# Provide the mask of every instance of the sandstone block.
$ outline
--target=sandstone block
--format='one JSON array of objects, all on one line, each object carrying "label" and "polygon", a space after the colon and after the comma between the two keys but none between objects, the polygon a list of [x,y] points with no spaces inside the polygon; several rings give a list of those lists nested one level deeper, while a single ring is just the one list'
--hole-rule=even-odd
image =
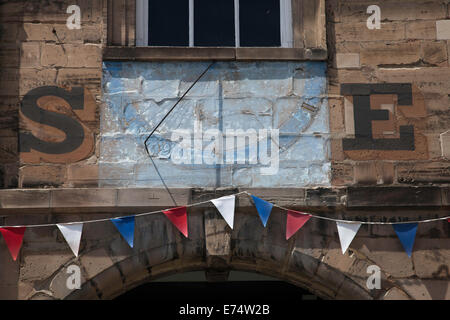
[{"label": "sandstone block", "polygon": [[31,188],[47,186],[51,186],[55,187],[63,185],[65,181],[66,170],[66,166],[52,165],[53,166],[45,165],[38,165],[36,166],[27,166],[20,168],[20,182],[21,187],[26,188]]},{"label": "sandstone block", "polygon": [[448,20],[440,20],[436,21],[437,40],[450,40],[450,19],[446,19]]},{"label": "sandstone block", "polygon": [[359,53],[337,53],[336,56],[336,67],[340,69],[359,68],[360,68],[361,64],[360,63],[360,57]]},{"label": "sandstone block", "polygon": [[422,39],[422,40],[426,39],[430,40],[432,39],[436,39],[436,25],[435,21],[419,20],[417,21],[411,21],[406,24],[406,38],[409,39]]},{"label": "sandstone block", "polygon": [[442,157],[443,157],[450,160],[450,131],[448,131],[446,132],[441,134],[440,137],[441,147],[442,153]]},{"label": "sandstone block", "polygon": [[21,55],[20,64],[21,68],[32,68],[39,67],[40,65],[40,43],[34,42],[26,42],[21,44]]},{"label": "sandstone block", "polygon": [[356,164],[354,168],[354,172],[355,182],[359,184],[373,185],[377,184],[377,172],[375,162],[361,162]]},{"label": "sandstone block", "polygon": [[385,300],[411,300],[411,299],[406,293],[399,289],[395,287],[393,288],[392,288],[386,293],[382,299]]},{"label": "sandstone block", "polygon": [[41,65],[47,67],[63,67],[67,66],[68,59],[67,54],[63,46],[62,45],[50,44],[45,44],[42,48]]},{"label": "sandstone block", "polygon": [[447,66],[448,57],[447,54],[447,46],[445,42],[427,42],[422,43],[422,59],[424,63],[433,65],[434,66]]},{"label": "sandstone block", "polygon": [[[114,264],[108,253],[105,248],[100,248],[95,250],[94,250],[83,255],[80,258],[81,263],[86,273],[89,278],[94,278],[99,274],[113,266]],[[120,279],[120,276],[117,278]]]}]

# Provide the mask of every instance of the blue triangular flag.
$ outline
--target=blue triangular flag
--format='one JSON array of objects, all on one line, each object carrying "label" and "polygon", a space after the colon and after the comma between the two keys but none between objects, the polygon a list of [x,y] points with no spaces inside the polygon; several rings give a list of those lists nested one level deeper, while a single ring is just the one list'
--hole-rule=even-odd
[{"label": "blue triangular flag", "polygon": [[416,233],[418,227],[418,223],[413,223],[411,224],[394,224],[393,227],[403,246],[409,257],[411,257],[412,252],[415,239]]},{"label": "blue triangular flag", "polygon": [[253,201],[263,223],[263,224],[265,228],[273,207],[273,204],[270,203],[266,201],[252,195]]},{"label": "blue triangular flag", "polygon": [[112,222],[116,227],[123,237],[127,242],[131,248],[133,248],[134,242],[134,236],[135,220],[135,216],[129,216],[131,217],[127,217],[115,219],[111,219]]}]

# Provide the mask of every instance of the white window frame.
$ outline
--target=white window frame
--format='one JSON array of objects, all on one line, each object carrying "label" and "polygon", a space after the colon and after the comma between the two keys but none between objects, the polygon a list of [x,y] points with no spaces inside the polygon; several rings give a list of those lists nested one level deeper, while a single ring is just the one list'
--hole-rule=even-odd
[{"label": "white window frame", "polygon": [[[281,47],[286,48],[293,48],[293,34],[292,9],[291,0],[280,0],[280,13]],[[148,46],[148,18],[149,20],[148,12],[149,0],[136,0],[136,46]],[[194,0],[189,0],[189,47],[194,47]],[[240,48],[240,28],[239,5],[239,0],[234,0],[235,14],[235,38],[236,40],[235,47]]]}]

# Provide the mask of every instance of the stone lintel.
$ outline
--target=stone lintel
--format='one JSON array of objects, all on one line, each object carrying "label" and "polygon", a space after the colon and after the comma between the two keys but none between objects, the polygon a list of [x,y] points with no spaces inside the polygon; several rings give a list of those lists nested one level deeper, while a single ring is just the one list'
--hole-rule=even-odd
[{"label": "stone lintel", "polygon": [[[305,209],[314,212],[341,212],[349,210],[368,209],[408,208],[418,210],[432,208],[439,210],[450,206],[449,186],[404,186],[390,187],[360,187],[280,188],[226,189],[211,190],[207,189],[170,189],[171,197],[165,189],[153,188],[111,188],[61,189],[16,189],[0,190],[0,214],[67,213],[107,213],[126,212],[132,214],[152,211],[203,202],[203,204],[194,208],[201,210],[212,207],[208,200],[244,191],[280,206],[295,210]],[[250,198],[242,193],[237,199],[237,209],[244,210],[254,207]]]}]

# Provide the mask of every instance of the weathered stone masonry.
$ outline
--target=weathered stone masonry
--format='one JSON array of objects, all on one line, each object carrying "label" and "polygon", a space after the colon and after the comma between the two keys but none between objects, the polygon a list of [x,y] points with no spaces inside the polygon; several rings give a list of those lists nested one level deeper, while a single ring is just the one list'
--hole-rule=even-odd
[{"label": "weathered stone masonry", "polygon": [[[386,1],[381,5],[383,22],[380,30],[369,30],[365,27],[367,15],[364,14],[370,1],[327,1],[328,35],[332,61],[332,67],[329,71],[330,115],[332,132],[333,178],[333,185],[366,184],[394,184],[449,183],[448,142],[449,116],[449,80],[450,72],[448,60],[449,43],[448,38],[448,1],[410,1],[404,2]],[[372,109],[390,110],[389,121],[373,122],[373,135],[386,138],[386,131],[393,137],[398,136],[400,125],[414,125],[415,151],[398,150],[362,150],[356,151],[344,150],[341,138],[355,133],[352,90],[342,93],[342,83],[382,84],[387,83],[400,83],[412,86],[412,105],[408,102],[404,107],[400,102],[400,97],[392,94],[386,95],[371,95],[370,100]],[[392,105],[398,98],[398,107],[392,109]],[[336,94],[336,100],[331,99]]]},{"label": "weathered stone masonry", "polygon": [[[244,190],[280,205],[337,218],[392,221],[448,216],[450,205],[450,0],[415,0],[357,1],[343,0],[293,1],[293,10],[305,19],[294,20],[295,49],[278,50],[276,59],[272,50],[223,49],[177,50],[134,48],[134,1],[116,0],[24,1],[0,1],[0,189],[0,225],[47,223],[96,219],[163,209],[174,205],[144,152],[141,137],[214,57],[220,61],[185,101],[177,118],[169,118],[160,136],[179,128],[193,129],[195,119],[202,119],[206,129],[218,126],[218,110],[223,110],[223,125],[246,129],[246,125],[283,127],[296,138],[286,144],[288,153],[280,157],[280,176],[262,179],[255,168],[224,166],[218,176],[216,168],[174,167],[156,142],[155,162],[168,180],[177,205],[193,203]],[[131,250],[110,223],[85,225],[79,259],[75,259],[57,228],[28,229],[18,261],[12,262],[5,244],[0,238],[0,299],[40,299],[113,298],[144,282],[178,272],[201,270],[225,273],[231,269],[259,272],[289,281],[328,299],[450,299],[450,227],[446,222],[420,224],[412,258],[407,257],[391,226],[363,226],[345,256],[341,254],[335,224],[314,220],[289,241],[284,240],[285,214],[274,211],[265,230],[248,198],[239,197],[235,228],[232,232],[210,205],[190,210],[189,216],[190,239],[184,239],[162,215],[137,219],[135,249]],[[82,290],[71,292],[65,286],[67,266],[78,264],[82,271]],[[382,290],[367,290],[367,265],[380,265],[383,275]],[[74,3],[82,7],[82,30],[68,30],[66,8]],[[382,18],[381,30],[369,30],[366,26],[368,5],[380,5]],[[303,102],[319,108],[313,116],[301,107]],[[288,122],[285,109],[297,115],[294,126]],[[46,117],[36,117],[36,98]]]}]

